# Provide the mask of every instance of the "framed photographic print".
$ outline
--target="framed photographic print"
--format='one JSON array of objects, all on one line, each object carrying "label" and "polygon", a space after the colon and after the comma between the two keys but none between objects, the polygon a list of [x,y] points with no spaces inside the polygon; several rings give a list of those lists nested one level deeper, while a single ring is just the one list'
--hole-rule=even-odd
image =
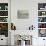
[{"label": "framed photographic print", "polygon": [[29,18],[29,14],[28,10],[18,10],[17,13],[17,18],[20,19],[28,19]]}]

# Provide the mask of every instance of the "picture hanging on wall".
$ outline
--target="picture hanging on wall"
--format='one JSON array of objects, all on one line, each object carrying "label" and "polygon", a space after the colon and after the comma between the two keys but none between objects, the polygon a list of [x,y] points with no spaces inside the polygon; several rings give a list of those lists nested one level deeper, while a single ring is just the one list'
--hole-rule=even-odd
[{"label": "picture hanging on wall", "polygon": [[17,18],[20,19],[28,19],[29,18],[29,14],[28,10],[18,10],[17,13]]}]

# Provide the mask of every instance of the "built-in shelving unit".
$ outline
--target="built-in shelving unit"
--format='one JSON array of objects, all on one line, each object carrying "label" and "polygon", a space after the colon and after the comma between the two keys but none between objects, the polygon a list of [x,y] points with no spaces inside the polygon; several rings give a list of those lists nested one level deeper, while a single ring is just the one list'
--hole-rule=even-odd
[{"label": "built-in shelving unit", "polygon": [[5,37],[8,37],[8,3],[0,3],[0,35],[5,35]]},{"label": "built-in shelving unit", "polygon": [[46,3],[38,3],[38,25],[39,37],[46,37]]}]

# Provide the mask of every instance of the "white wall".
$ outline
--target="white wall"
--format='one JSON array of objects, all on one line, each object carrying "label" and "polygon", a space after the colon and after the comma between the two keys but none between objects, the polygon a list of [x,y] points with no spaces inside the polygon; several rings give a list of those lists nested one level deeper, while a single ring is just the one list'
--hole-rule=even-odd
[{"label": "white wall", "polygon": [[[46,0],[11,0],[11,22],[13,22],[16,26],[17,30],[26,30],[27,28],[33,24],[37,29],[37,21],[38,23],[37,19],[38,11],[37,12],[38,7],[38,3],[42,2],[45,3],[46,1]],[[17,16],[17,11],[20,10],[28,10],[29,14],[29,19],[18,19]]]},{"label": "white wall", "polygon": [[[38,36],[38,29],[37,31],[38,23],[38,17],[37,19],[38,15],[38,3],[45,3],[46,1],[46,0],[11,0],[11,22],[13,22],[16,26],[17,30],[15,31],[19,30],[24,30],[22,31],[26,30],[29,26],[33,24],[35,26],[35,30],[36,34],[32,33],[35,34],[32,36],[37,36]],[[17,10],[28,10],[29,12],[29,19],[17,19]],[[43,43],[43,41],[41,39],[43,38],[38,38],[36,37],[35,39],[35,37],[33,39],[33,44],[34,46],[38,46],[38,43]],[[37,38],[37,41],[36,39],[36,38]],[[19,32],[20,31],[18,31],[18,32]],[[40,45],[39,44],[39,46],[40,46]]]},{"label": "white wall", "polygon": [[[34,23],[36,22],[37,23],[37,22],[36,22],[37,21],[37,16],[36,15],[38,14],[36,12],[38,12],[36,11],[37,10],[37,4],[36,4],[37,2],[35,3],[35,1],[31,1],[31,0],[16,0],[11,2],[11,9],[12,11],[11,11],[11,15],[13,16],[11,18],[13,23],[14,22],[15,25],[16,25],[17,30],[25,30],[30,27],[29,26],[31,26],[32,24],[35,25]],[[29,13],[29,19],[19,19],[17,18],[17,12],[18,10],[28,10]],[[35,13],[33,14],[33,13]],[[14,3],[15,2],[15,3]],[[36,18],[36,19],[35,19]],[[35,21],[36,20],[36,21]],[[34,21],[35,21],[35,22]]]}]

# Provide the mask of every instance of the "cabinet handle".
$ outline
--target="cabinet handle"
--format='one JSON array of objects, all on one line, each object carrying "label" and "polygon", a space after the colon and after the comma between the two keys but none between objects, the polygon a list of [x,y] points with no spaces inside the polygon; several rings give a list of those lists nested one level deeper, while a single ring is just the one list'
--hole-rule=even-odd
[{"label": "cabinet handle", "polygon": [[44,38],[43,40],[45,40]]},{"label": "cabinet handle", "polygon": [[3,40],[2,38],[1,40]]}]

